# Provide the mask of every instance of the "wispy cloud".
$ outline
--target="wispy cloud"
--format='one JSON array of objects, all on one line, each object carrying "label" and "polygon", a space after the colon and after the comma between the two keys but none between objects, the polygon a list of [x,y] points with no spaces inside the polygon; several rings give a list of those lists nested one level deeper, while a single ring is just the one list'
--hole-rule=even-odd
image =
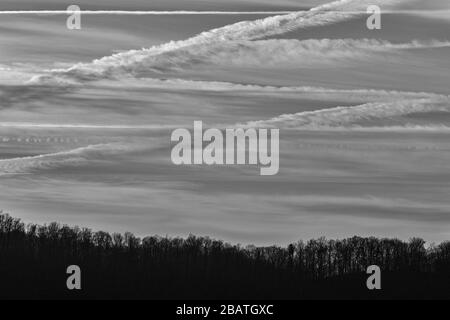
[{"label": "wispy cloud", "polygon": [[149,130],[157,130],[162,129],[173,128],[177,126],[165,125],[101,125],[79,124],[62,124],[40,123],[35,123],[13,122],[0,122],[0,128],[34,128],[57,129],[96,129],[100,130],[107,129],[123,129],[140,130],[144,129]]},{"label": "wispy cloud", "polygon": [[322,39],[298,40],[293,39],[285,40],[274,40],[244,41],[228,41],[211,44],[206,46],[202,44],[189,46],[184,48],[159,54],[151,54],[146,57],[138,55],[135,59],[131,58],[120,62],[118,61],[116,66],[110,66],[108,70],[111,76],[119,76],[125,74],[136,76],[144,75],[150,72],[161,73],[192,68],[199,65],[250,66],[279,67],[283,66],[308,67],[327,67],[331,64],[336,64],[336,61],[353,61],[357,59],[366,59],[378,57],[380,53],[416,49],[450,47],[450,41],[415,41],[408,43],[394,43],[373,39]]},{"label": "wispy cloud", "polygon": [[60,152],[27,157],[0,160],[0,176],[6,174],[21,174],[36,170],[51,169],[63,166],[75,166],[80,165],[89,161],[91,162],[102,158],[135,150],[137,147],[132,145],[115,143],[105,144],[92,145],[67,151]]},{"label": "wispy cloud", "polygon": [[235,41],[256,40],[271,36],[283,34],[296,29],[327,25],[354,18],[364,13],[368,5],[382,3],[386,6],[403,2],[400,0],[340,0],[313,8],[307,11],[302,11],[284,15],[279,15],[253,21],[246,21],[207,31],[186,40],[169,42],[165,44],[147,49],[129,51],[102,58],[87,64],[78,64],[66,70],[55,70],[55,76],[61,75],[81,80],[90,80],[108,77],[117,69],[125,69],[144,62],[151,58],[193,46],[199,47],[206,46],[206,47],[223,42]]},{"label": "wispy cloud", "polygon": [[[137,11],[115,10],[81,10],[80,13],[84,15],[273,15],[288,14],[293,12],[291,11],[189,11],[185,10],[173,11]],[[74,11],[56,10],[22,10],[20,11],[0,11],[0,15],[65,15],[70,14]]]},{"label": "wispy cloud", "polygon": [[[450,96],[426,92],[413,92],[390,90],[364,89],[336,89],[323,87],[303,86],[268,86],[252,84],[246,84],[216,81],[209,81],[178,79],[160,79],[148,78],[136,80],[131,78],[124,78],[121,83],[131,88],[157,88],[176,91],[183,90],[202,91],[225,92],[255,94],[279,95],[294,94],[302,95],[302,97],[309,99],[337,101],[336,100],[352,102],[357,101],[388,102],[394,100],[433,99],[450,99]],[[114,87],[118,85],[115,81],[101,83],[104,85]]]},{"label": "wispy cloud", "polygon": [[[297,129],[312,129],[316,130],[320,129],[335,128],[348,129],[362,127],[376,127],[380,125],[376,120],[382,120],[386,128],[394,122],[394,127],[398,129],[398,122],[403,125],[409,128],[420,128],[420,126],[409,126],[411,119],[396,119],[394,118],[412,114],[432,112],[450,112],[449,99],[420,99],[418,100],[402,100],[390,102],[372,103],[349,107],[338,107],[313,111],[282,115],[268,120],[258,121],[248,123],[247,126],[288,128]],[[436,128],[442,129],[442,125]]]},{"label": "wispy cloud", "polygon": [[170,71],[182,71],[200,65],[251,67],[257,67],[262,65],[266,68],[272,67],[278,68],[295,66],[297,68],[325,68],[340,62],[341,67],[345,62],[351,63],[358,59],[379,59],[381,53],[402,53],[407,50],[450,47],[450,42],[434,40],[428,41],[414,41],[407,43],[395,43],[373,39],[320,39],[298,40],[293,39],[285,40],[272,39],[255,41],[226,41],[208,44],[198,44],[158,53],[144,50],[138,51],[133,54],[117,55],[114,62],[109,59],[95,60],[92,65],[78,65],[68,70],[56,70],[47,75],[34,77],[30,83],[51,83],[74,84],[88,80],[98,80],[104,78],[111,78],[134,77],[141,78],[166,73]]}]

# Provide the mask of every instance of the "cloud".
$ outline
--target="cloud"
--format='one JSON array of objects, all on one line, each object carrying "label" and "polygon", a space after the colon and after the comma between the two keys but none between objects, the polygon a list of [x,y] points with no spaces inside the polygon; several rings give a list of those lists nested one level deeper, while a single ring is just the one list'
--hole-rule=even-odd
[{"label": "cloud", "polygon": [[[327,101],[370,102],[389,102],[393,100],[434,99],[438,99],[449,100],[450,96],[428,92],[413,92],[389,90],[365,89],[336,89],[323,87],[303,86],[268,86],[252,84],[246,84],[217,81],[208,81],[177,79],[164,79],[146,78],[137,80],[132,78],[123,78],[120,84],[130,88],[152,88],[178,91],[182,90],[197,91],[207,91],[224,93],[228,92],[251,95],[251,94],[264,95],[278,95],[282,96],[291,95],[301,95],[302,98],[306,98],[312,100]],[[101,83],[106,87],[119,85],[113,81],[110,82],[106,81]]]},{"label": "cloud", "polygon": [[151,72],[161,73],[180,70],[208,64],[227,66],[232,65],[236,66],[271,67],[294,67],[298,68],[305,67],[326,67],[339,61],[354,61],[354,59],[370,58],[383,52],[394,52],[411,49],[450,47],[450,41],[415,41],[408,43],[393,43],[372,39],[362,39],[358,40],[350,39],[311,39],[309,40],[274,40],[221,42],[207,46],[203,45],[195,45],[157,55],[151,55],[146,58],[118,65],[113,72],[119,74],[128,74],[136,76],[145,75]]},{"label": "cloud", "polygon": [[394,43],[373,39],[340,39],[274,40],[246,41],[227,41],[214,43],[207,46],[203,44],[193,45],[170,51],[142,56],[142,52],[137,53],[136,57],[119,61],[114,65],[105,64],[102,75],[95,71],[73,68],[68,71],[57,71],[52,74],[32,79],[31,83],[45,83],[74,84],[78,81],[89,80],[97,80],[103,76],[115,78],[124,76],[145,77],[167,72],[193,68],[198,65],[211,65],[255,67],[260,66],[282,68],[293,68],[324,67],[341,62],[378,57],[380,53],[402,52],[403,50],[450,47],[450,42],[434,40],[430,41],[414,41],[407,43]]},{"label": "cloud", "polygon": [[[286,11],[188,11],[184,10],[178,11],[140,11],[110,10],[81,10],[80,13],[84,15],[258,15],[269,14],[271,15],[288,14],[292,12]],[[67,15],[67,11],[59,10],[28,10],[24,11],[0,11],[0,15]]]},{"label": "cloud", "polygon": [[116,143],[112,143],[108,144],[104,144],[92,145],[67,151],[60,152],[27,157],[0,160],[0,175],[11,174],[22,174],[36,170],[51,169],[67,165],[72,166],[81,165],[87,161],[93,161],[101,159],[101,158],[132,151],[137,149],[137,145],[128,145]]},{"label": "cloud", "polygon": [[339,128],[378,127],[379,123],[377,120],[383,120],[381,124],[387,128],[391,123],[405,125],[410,128],[408,124],[413,120],[397,118],[407,115],[434,112],[450,112],[449,99],[419,99],[417,100],[403,100],[391,102],[373,103],[368,103],[356,106],[348,107],[338,107],[313,111],[303,112],[292,114],[285,114],[268,120],[249,122],[246,126],[287,128],[296,129],[314,129]]},{"label": "cloud", "polygon": [[297,12],[285,15],[279,15],[252,21],[245,21],[207,31],[183,41],[174,41],[147,49],[129,51],[102,58],[86,64],[80,63],[68,69],[54,71],[53,76],[57,77],[62,76],[76,79],[80,81],[107,78],[116,72],[133,72],[136,66],[143,66],[146,62],[164,54],[168,55],[172,52],[194,46],[198,49],[204,46],[208,47],[225,42],[256,40],[271,36],[278,35],[297,29],[326,25],[344,21],[364,14],[368,5],[381,4],[386,6],[402,2],[401,0],[341,0],[316,7],[310,10]]},{"label": "cloud", "polygon": [[96,129],[100,130],[105,129],[125,129],[134,130],[132,129],[140,130],[144,129],[149,130],[157,130],[171,128],[176,127],[171,125],[102,125],[80,124],[70,124],[66,123],[62,124],[50,123],[40,123],[18,122],[0,122],[0,128],[32,128],[55,129]]}]

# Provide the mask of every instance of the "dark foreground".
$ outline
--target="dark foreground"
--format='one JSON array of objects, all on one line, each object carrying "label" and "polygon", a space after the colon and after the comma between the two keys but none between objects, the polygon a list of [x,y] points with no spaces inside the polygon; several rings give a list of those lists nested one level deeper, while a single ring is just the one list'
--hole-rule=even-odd
[{"label": "dark foreground", "polygon": [[[426,249],[424,240],[414,238],[407,243],[399,240],[355,237],[338,241],[321,239],[291,244],[287,248],[275,247],[258,248],[251,246],[243,248],[207,238],[191,236],[187,239],[152,237],[140,239],[130,234],[112,234],[65,226],[54,223],[45,226],[27,225],[7,215],[0,215],[0,299],[7,299],[232,299],[450,299],[450,241]],[[368,291],[366,268],[374,264],[381,268],[381,290]],[[71,274],[65,273],[70,265],[78,265],[81,270],[81,290],[68,290],[66,283]]]}]

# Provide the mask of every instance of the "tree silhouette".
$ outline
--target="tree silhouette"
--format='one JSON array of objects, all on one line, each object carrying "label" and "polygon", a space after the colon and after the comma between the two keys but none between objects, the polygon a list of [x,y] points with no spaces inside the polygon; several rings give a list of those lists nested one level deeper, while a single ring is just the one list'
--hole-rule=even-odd
[{"label": "tree silhouette", "polygon": [[[123,235],[118,233],[110,234],[106,232],[51,223],[47,225],[26,224],[0,211],[0,298],[53,298],[76,299],[80,298],[145,299],[235,299],[370,298],[437,298],[450,299],[450,241],[428,247],[423,239],[415,238],[405,242],[396,239],[384,239],[355,237],[342,240],[328,240],[324,238],[291,244],[284,248],[278,246],[264,247],[233,245],[205,237],[190,235],[187,239],[152,236],[141,239],[128,232]],[[383,291],[371,292],[365,286],[366,270],[369,265],[378,265],[383,272]],[[83,290],[76,292],[67,290],[65,285],[67,276],[66,269],[70,265],[81,266],[83,277]]]}]

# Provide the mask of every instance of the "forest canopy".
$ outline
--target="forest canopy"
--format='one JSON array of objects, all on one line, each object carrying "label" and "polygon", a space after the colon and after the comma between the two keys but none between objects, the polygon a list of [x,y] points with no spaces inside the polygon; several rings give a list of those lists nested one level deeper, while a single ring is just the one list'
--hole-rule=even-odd
[{"label": "forest canopy", "polygon": [[[185,239],[154,236],[139,238],[128,232],[124,234],[106,232],[52,223],[44,225],[28,224],[7,214],[0,214],[0,273],[3,278],[0,282],[0,298],[24,297],[29,298],[76,298],[201,299],[249,299],[354,298],[450,298],[450,242],[427,246],[423,239],[413,238],[407,242],[396,239],[385,239],[356,237],[340,240],[314,239],[306,242],[300,241],[285,247],[274,246],[264,247],[232,245],[222,241],[192,235]],[[83,290],[76,293],[66,291],[66,268],[70,265],[79,265],[83,273]],[[377,293],[369,292],[366,287],[366,268],[371,265],[378,265],[383,273],[383,290]]]}]

